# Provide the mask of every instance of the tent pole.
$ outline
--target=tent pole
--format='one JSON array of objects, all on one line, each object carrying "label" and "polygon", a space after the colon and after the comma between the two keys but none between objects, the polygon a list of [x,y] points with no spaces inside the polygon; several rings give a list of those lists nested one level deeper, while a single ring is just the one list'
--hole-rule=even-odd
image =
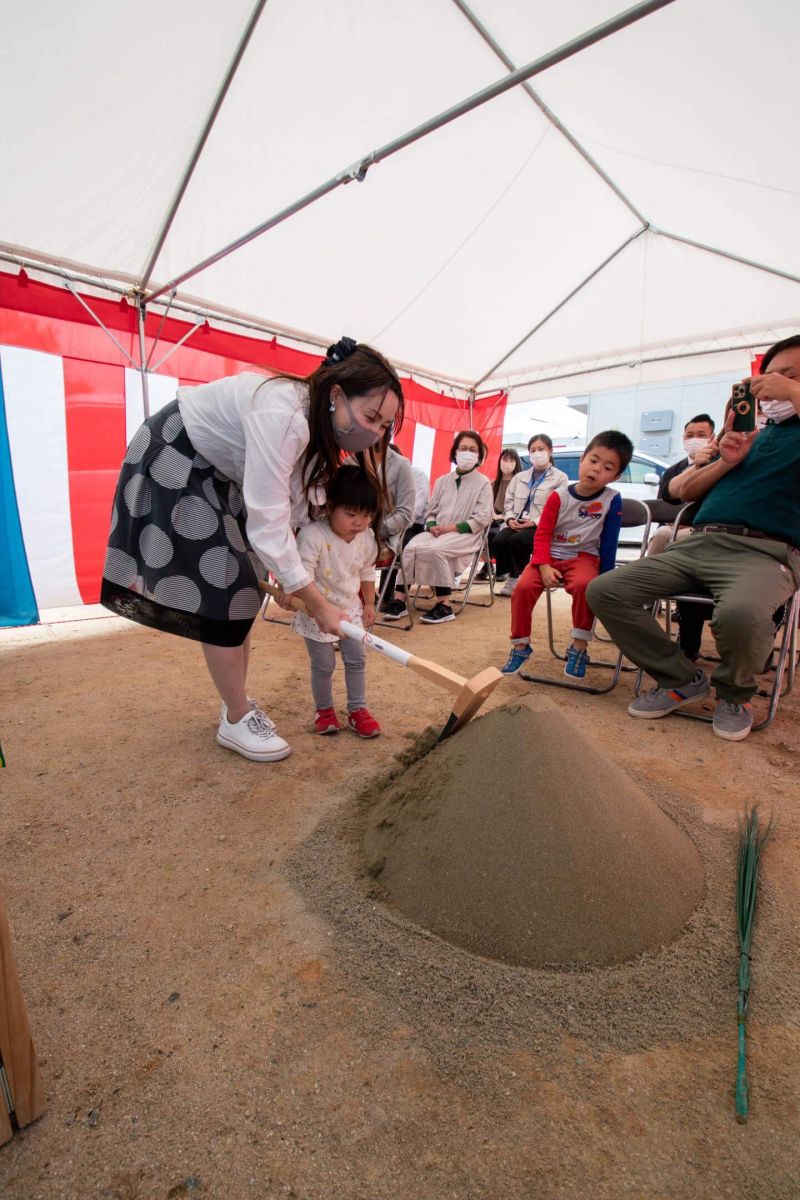
[{"label": "tent pole", "polygon": [[130,355],[83,298],[75,289],[69,279],[66,279],[65,284],[67,289],[82,306],[112,342],[115,346],[134,368],[137,366],[134,358]]},{"label": "tent pole", "polygon": [[[647,357],[638,357],[604,365],[591,366],[557,375],[543,376],[534,379],[522,380],[516,383],[502,383],[502,390],[510,392],[521,388],[535,386],[539,384],[579,378],[585,375],[605,372],[625,367],[631,367],[705,357],[710,355],[752,351],[768,348],[776,339],[772,337],[768,340],[749,341],[737,346],[731,346],[683,352],[671,355],[655,355]],[[492,394],[498,390],[499,384],[492,384],[486,392],[476,393],[478,397]]]},{"label": "tent pole", "polygon": [[148,360],[147,368],[151,373],[155,373],[194,333],[206,323],[205,318],[200,318],[187,333],[182,336],[162,357],[151,369]]},{"label": "tent pole", "polygon": [[703,243],[667,231],[652,225],[650,232],[668,239],[715,255],[754,269],[765,272],[796,283],[800,283],[800,276],[767,265]]},{"label": "tent pole", "polygon": [[[555,127],[606,185],[613,191],[618,198],[643,225],[648,225],[647,220],[628,197],[610,177],[541,98],[528,82],[521,84],[523,90],[536,105],[548,121]],[[516,70],[513,61],[508,57],[489,31],[463,0],[452,1],[509,71]]]},{"label": "tent pole", "polygon": [[267,0],[258,0],[237,46],[233,57],[215,98],[208,116],[159,230],[153,247],[138,286],[144,291],[146,287],[198,161],[253,33]]},{"label": "tent pole", "polygon": [[148,302],[186,281],[339,187],[354,180],[363,181],[370,167],[525,81],[673,2],[675,0],[645,0],[506,76],[365,156],[304,196],[226,246],[150,292],[147,297]]},{"label": "tent pole", "polygon": [[143,408],[145,421],[151,415],[150,410],[148,375],[145,348],[145,324],[146,308],[142,298],[137,296],[138,331],[139,336],[140,370],[142,385]]},{"label": "tent pole", "polygon": [[581,290],[624,250],[647,230],[648,226],[643,226],[631,235],[573,289],[504,355],[473,384],[473,390],[477,389],[480,384],[484,382],[528,340],[540,329]]}]

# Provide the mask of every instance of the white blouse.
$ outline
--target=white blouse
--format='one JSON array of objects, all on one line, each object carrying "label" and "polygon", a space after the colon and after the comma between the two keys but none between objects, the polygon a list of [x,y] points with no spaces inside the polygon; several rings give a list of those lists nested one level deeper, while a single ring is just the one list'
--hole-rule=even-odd
[{"label": "white blouse", "polygon": [[[349,543],[334,533],[326,517],[301,527],[297,536],[297,545],[304,566],[310,573],[322,594],[338,608],[346,612],[353,623],[362,625],[362,607],[359,595],[360,583],[374,581],[377,545],[372,528],[356,535]],[[315,641],[333,642],[337,636],[323,633],[314,619],[304,613],[296,613],[293,624],[295,629],[305,637]]]},{"label": "white blouse", "polygon": [[242,489],[247,515],[246,528],[250,545],[266,567],[290,593],[312,581],[300,558],[293,530],[308,522],[307,501],[303,491],[301,475],[302,460],[310,439],[308,387],[305,382],[245,373],[202,385],[177,389],[177,399],[186,430],[195,449],[225,477],[237,483]]}]

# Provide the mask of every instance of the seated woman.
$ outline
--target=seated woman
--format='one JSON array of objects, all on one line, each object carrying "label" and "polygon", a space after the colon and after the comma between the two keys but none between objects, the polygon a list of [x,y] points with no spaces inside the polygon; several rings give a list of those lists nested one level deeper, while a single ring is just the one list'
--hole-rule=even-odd
[{"label": "seated woman", "polygon": [[[497,535],[504,526],[505,499],[512,479],[522,471],[522,464],[516,449],[504,448],[499,455],[495,477],[492,484],[493,502],[493,517],[488,536],[488,559],[494,558],[494,542]],[[489,578],[487,565],[485,564],[476,576],[476,580],[485,581]]]},{"label": "seated woman", "polygon": [[531,468],[513,477],[506,493],[505,510],[506,527],[496,534],[493,547],[496,566],[496,577],[507,579],[499,595],[511,596],[519,577],[531,558],[535,530],[544,505],[550,494],[558,488],[567,485],[569,481],[565,473],[552,465],[552,440],[545,434],[533,435],[528,444],[528,452],[531,463]]},{"label": "seated woman", "polygon": [[[468,567],[480,544],[482,536],[492,517],[492,488],[489,479],[477,470],[486,457],[487,448],[479,434],[469,429],[456,435],[450,453],[450,459],[457,469],[439,478],[434,485],[425,530],[410,540],[403,554],[403,562],[406,578],[434,587],[437,599],[435,606],[421,618],[423,623],[436,624],[454,620],[455,616],[449,602],[455,577]],[[399,619],[406,615],[405,591],[398,585],[395,599],[401,601],[386,615],[387,619]]]}]

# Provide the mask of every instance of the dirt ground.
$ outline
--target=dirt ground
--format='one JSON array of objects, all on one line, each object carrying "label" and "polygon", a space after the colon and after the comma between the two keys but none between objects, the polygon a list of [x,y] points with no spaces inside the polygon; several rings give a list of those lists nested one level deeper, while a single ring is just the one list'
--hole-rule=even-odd
[{"label": "dirt ground", "polygon": [[[357,796],[449,710],[447,695],[375,655],[369,665],[370,703],[386,732],[373,742],[313,736],[306,665],[297,635],[269,623],[257,625],[250,687],[294,746],[292,757],[274,766],[252,764],[215,745],[216,705],[196,645],[109,619],[87,623],[80,639],[65,625],[38,639],[25,630],[0,634],[0,735],[8,766],[0,775],[1,878],[48,1101],[47,1114],[0,1150],[0,1193],[5,1200],[167,1200],[187,1196],[245,1200],[292,1196],[308,1200],[509,1200],[723,1197],[796,1200],[800,1192],[800,953],[797,918],[800,883],[798,695],[789,696],[772,727],[741,744],[723,743],[704,724],[678,719],[633,722],[626,714],[631,676],[609,695],[595,698],[508,679],[491,698],[490,707],[536,693],[563,710],[656,797],[701,850],[706,898],[673,947],[612,968],[564,972],[508,967],[449,946],[389,910],[359,876]],[[737,952],[734,900],[737,815],[753,799],[779,816],[779,830],[765,852],[755,933],[748,1052],[752,1115],[746,1127],[734,1123]],[[498,599],[491,610],[471,608],[454,624],[388,636],[467,675],[506,656],[509,601]],[[558,634],[569,628],[563,596],[556,598]]]}]

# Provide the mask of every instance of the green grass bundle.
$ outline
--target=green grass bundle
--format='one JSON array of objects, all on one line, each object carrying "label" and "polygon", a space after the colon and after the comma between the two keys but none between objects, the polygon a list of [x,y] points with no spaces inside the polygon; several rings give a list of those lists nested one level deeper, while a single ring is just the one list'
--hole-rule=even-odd
[{"label": "green grass bundle", "polygon": [[770,818],[764,830],[760,828],[757,805],[746,814],[739,827],[740,839],[736,904],[740,952],[738,982],[738,1065],[735,1098],[736,1120],[744,1124],[748,1118],[748,1089],[746,1073],[745,1029],[750,987],[751,952],[760,856],[765,844],[775,828],[775,820]]}]

